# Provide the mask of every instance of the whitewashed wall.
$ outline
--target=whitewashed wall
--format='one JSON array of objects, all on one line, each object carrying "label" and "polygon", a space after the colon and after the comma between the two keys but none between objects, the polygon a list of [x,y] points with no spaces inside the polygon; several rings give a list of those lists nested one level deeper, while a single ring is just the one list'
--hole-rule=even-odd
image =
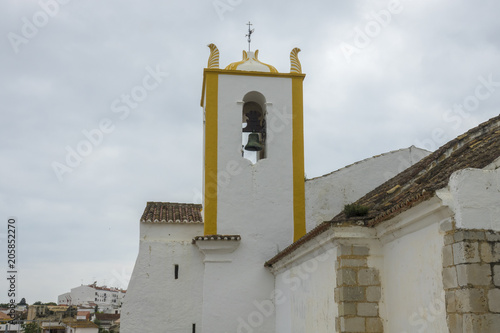
[{"label": "whitewashed wall", "polygon": [[465,169],[456,172],[451,176],[449,186],[452,197],[452,207],[456,214],[456,220],[457,228],[474,229],[488,229],[500,231],[500,169],[493,170]]},{"label": "whitewashed wall", "polygon": [[426,227],[403,235],[382,246],[383,262],[383,267],[380,271],[382,286],[382,301],[380,305],[381,316],[384,321],[384,332],[448,332],[446,317],[445,300],[442,279],[442,248],[444,243],[443,236],[439,229],[440,216],[432,216],[426,218],[435,220],[426,222]]},{"label": "whitewashed wall", "polygon": [[372,157],[358,162],[323,176],[306,180],[306,225],[308,232],[321,222],[330,220],[343,210],[344,205],[355,201],[378,186],[431,153],[425,150],[412,146],[408,148],[390,152]]},{"label": "whitewashed wall", "polygon": [[[141,224],[141,236],[139,252],[122,308],[121,332],[126,333],[142,332],[146,333],[171,332],[191,332],[193,323],[201,329],[201,314],[203,275],[203,266],[202,257],[197,247],[191,244],[192,237],[203,234],[203,224]],[[179,273],[177,280],[174,276],[174,264],[179,264]]]},{"label": "whitewashed wall", "polygon": [[328,333],[335,332],[335,319],[338,315],[338,306],[333,297],[336,284],[335,262],[337,255],[336,247],[326,251],[319,251],[314,257],[302,262],[294,262],[286,269],[276,274],[276,333]]}]

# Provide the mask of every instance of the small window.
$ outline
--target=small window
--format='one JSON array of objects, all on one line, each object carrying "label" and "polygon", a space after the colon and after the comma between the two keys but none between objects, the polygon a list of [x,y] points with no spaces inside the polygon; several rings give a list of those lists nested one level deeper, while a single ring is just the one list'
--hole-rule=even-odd
[{"label": "small window", "polygon": [[175,279],[178,279],[179,271],[179,266],[180,265],[176,264],[174,266],[174,271]]}]

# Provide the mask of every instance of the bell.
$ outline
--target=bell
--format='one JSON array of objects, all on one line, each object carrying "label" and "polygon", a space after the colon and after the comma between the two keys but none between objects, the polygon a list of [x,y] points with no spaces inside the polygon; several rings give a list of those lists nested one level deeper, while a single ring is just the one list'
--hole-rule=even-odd
[{"label": "bell", "polygon": [[250,151],[261,151],[263,147],[262,146],[259,141],[259,137],[258,133],[250,133],[248,137],[248,142],[246,146],[245,145],[245,150]]}]

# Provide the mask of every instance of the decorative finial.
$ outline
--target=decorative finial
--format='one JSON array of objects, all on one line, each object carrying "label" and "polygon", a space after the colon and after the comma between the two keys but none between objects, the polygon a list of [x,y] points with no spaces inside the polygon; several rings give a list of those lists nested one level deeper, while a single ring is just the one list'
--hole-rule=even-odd
[{"label": "decorative finial", "polygon": [[212,43],[207,46],[210,48],[210,56],[209,56],[207,68],[219,68],[219,51],[216,46]]},{"label": "decorative finial", "polygon": [[250,21],[247,23],[248,27],[248,34],[244,35],[247,37],[248,37],[248,52],[250,52],[251,35],[254,31],[256,29],[251,29],[252,23],[251,25]]},{"label": "decorative finial", "polygon": [[300,49],[296,47],[291,51],[290,55],[291,67],[290,72],[293,73],[302,73],[301,63],[300,62],[298,58],[298,54],[301,50]]}]

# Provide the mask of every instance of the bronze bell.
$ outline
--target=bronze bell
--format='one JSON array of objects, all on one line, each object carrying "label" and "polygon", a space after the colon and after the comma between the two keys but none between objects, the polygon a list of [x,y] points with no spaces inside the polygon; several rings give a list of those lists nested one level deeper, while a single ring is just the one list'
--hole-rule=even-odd
[{"label": "bronze bell", "polygon": [[261,151],[263,148],[259,140],[259,134],[257,133],[250,133],[248,137],[248,142],[244,148],[248,151]]}]

